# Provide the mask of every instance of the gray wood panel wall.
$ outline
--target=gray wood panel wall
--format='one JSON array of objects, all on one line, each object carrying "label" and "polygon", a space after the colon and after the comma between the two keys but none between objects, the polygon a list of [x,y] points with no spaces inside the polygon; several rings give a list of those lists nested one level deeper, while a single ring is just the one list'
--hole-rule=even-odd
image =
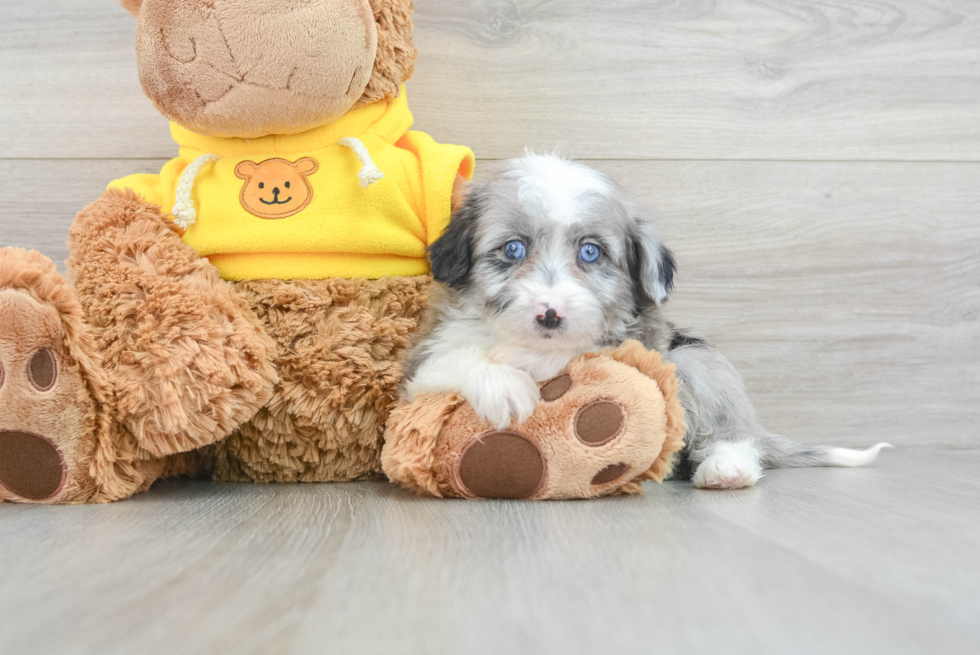
[{"label": "gray wood panel wall", "polygon": [[[656,216],[681,265],[672,315],[714,341],[739,367],[768,427],[805,440],[855,446],[883,439],[907,446],[976,447],[980,444],[980,46],[980,7],[973,0],[823,2],[818,0],[653,2],[646,0],[418,0],[416,22],[420,61],[408,88],[417,126],[443,141],[470,144],[484,161],[519,155],[528,146],[586,159],[640,195]],[[134,21],[111,0],[47,0],[31,3],[3,0],[0,27],[0,173],[6,202],[0,203],[0,245],[34,247],[61,262],[68,227],[75,213],[116,176],[157,170],[175,151],[165,123],[139,91],[133,51]]]}]

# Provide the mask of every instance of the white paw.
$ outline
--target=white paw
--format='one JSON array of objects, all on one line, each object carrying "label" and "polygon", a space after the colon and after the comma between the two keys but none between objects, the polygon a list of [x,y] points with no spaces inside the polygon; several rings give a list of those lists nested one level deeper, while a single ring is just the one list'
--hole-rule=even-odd
[{"label": "white paw", "polygon": [[505,429],[515,417],[521,423],[531,416],[540,398],[540,394],[538,386],[529,374],[519,369],[507,366],[494,366],[489,369],[473,376],[463,393],[474,409],[478,416],[490,422],[498,429]]},{"label": "white paw", "polygon": [[694,474],[693,482],[697,488],[723,489],[735,489],[753,486],[762,476],[759,451],[749,443],[718,443],[708,458],[703,461]]}]

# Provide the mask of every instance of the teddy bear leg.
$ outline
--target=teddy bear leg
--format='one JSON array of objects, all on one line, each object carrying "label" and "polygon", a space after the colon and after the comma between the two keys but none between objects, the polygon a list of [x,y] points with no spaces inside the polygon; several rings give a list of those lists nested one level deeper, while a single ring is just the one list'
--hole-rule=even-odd
[{"label": "teddy bear leg", "polygon": [[152,476],[153,463],[137,461],[135,445],[109,423],[108,384],[89,327],[83,322],[81,308],[73,291],[51,262],[37,252],[8,248],[0,250],[0,499],[17,502],[70,504],[114,500],[131,495]]},{"label": "teddy bear leg", "polygon": [[674,456],[682,447],[686,427],[674,367],[663,362],[659,354],[631,341],[604,356],[589,355],[572,361],[561,375],[540,385],[540,401],[530,419],[501,431],[477,415],[472,406],[458,393],[420,395],[411,403],[402,402],[390,413],[383,456],[384,471],[389,478],[417,491],[438,496],[521,499],[589,498],[608,495],[642,493],[641,483],[648,480],[662,481],[671,469]]},{"label": "teddy bear leg", "polygon": [[274,345],[248,305],[205,259],[181,240],[176,227],[133,191],[109,191],[79,214],[70,230],[68,268],[86,316],[97,329],[98,345],[115,392],[117,420],[130,431],[142,449],[156,457],[192,450],[222,439],[269,401],[277,375],[272,363]]}]

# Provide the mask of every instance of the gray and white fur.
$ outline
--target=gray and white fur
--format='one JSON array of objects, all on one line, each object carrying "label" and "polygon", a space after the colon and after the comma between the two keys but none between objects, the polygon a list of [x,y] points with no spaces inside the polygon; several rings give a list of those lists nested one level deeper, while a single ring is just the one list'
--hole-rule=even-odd
[{"label": "gray and white fur", "polygon": [[859,466],[870,463],[887,443],[865,450],[800,445],[761,427],[741,378],[729,361],[701,338],[680,330],[662,316],[662,308],[672,289],[676,267],[673,255],[661,242],[651,220],[624,191],[595,170],[553,155],[529,155],[506,162],[485,182],[473,185],[444,234],[430,248],[433,277],[441,284],[430,307],[428,321],[407,361],[403,395],[410,400],[422,392],[460,391],[479,414],[501,428],[529,417],[539,399],[537,383],[555,377],[571,359],[583,353],[635,339],[658,351],[677,366],[688,426],[684,456],[674,475],[691,476],[698,487],[735,488],[754,485],[764,467]]}]

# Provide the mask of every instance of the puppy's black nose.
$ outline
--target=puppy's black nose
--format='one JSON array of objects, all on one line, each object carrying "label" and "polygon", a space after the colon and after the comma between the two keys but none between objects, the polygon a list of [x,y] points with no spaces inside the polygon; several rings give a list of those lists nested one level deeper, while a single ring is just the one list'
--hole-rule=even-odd
[{"label": "puppy's black nose", "polygon": [[548,329],[553,329],[558,327],[562,320],[557,314],[556,310],[552,308],[549,308],[544,315],[538,315],[536,319],[539,324]]}]

